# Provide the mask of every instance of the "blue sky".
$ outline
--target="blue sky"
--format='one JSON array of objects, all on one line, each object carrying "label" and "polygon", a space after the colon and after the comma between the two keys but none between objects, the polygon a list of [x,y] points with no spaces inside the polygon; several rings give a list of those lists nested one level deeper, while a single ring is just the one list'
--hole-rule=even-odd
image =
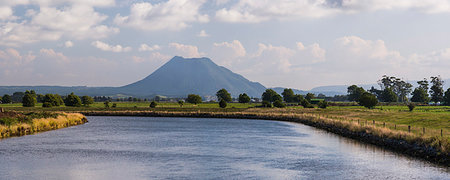
[{"label": "blue sky", "polygon": [[144,78],[174,56],[195,57],[209,57],[216,63],[268,87],[279,86],[306,89],[324,85],[341,85],[374,83],[385,74],[411,80],[438,75],[450,79],[450,0],[444,0],[316,0],[188,0],[161,0],[155,1],[133,0],[16,0],[12,1],[0,1],[0,85],[76,85],[99,86],[121,86]]}]

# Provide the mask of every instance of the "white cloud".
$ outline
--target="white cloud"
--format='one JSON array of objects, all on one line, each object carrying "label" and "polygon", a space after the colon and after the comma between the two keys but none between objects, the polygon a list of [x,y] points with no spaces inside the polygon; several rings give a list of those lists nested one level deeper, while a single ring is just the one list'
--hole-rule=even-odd
[{"label": "white cloud", "polygon": [[52,49],[41,49],[40,51],[41,55],[46,57],[48,58],[52,58],[56,62],[60,63],[64,62],[68,62],[70,61],[69,58],[62,54],[63,53],[56,52]]},{"label": "white cloud", "polygon": [[[114,0],[109,0],[91,1],[83,0],[79,1],[75,0],[63,0],[59,1],[55,0],[18,0],[20,1],[0,2],[0,19],[12,19],[0,23],[0,45],[13,46],[19,46],[23,44],[33,43],[41,41],[55,41],[65,37],[77,39],[95,39],[104,38],[119,32],[119,28],[109,27],[102,24],[108,17],[96,11],[94,7],[104,7],[114,5]],[[30,9],[26,9],[25,17],[12,17],[12,11],[7,10],[17,5],[22,5],[39,6],[38,10]]]},{"label": "white cloud", "polygon": [[141,44],[139,49],[138,50],[142,52],[143,51],[152,51],[159,50],[162,48],[158,45],[156,45],[150,46],[146,44]]},{"label": "white cloud", "polygon": [[204,0],[168,0],[170,1],[153,4],[146,2],[132,4],[130,11],[130,15],[126,16],[122,16],[119,14],[117,14],[114,20],[116,24],[142,30],[172,30],[174,31],[181,30],[189,26],[189,23],[204,23],[209,21],[208,15],[199,13],[200,6],[206,1]]},{"label": "white cloud", "polygon": [[264,21],[275,20],[286,20],[304,18],[318,18],[332,16],[339,14],[355,13],[362,12],[385,10],[405,10],[416,11],[424,13],[450,13],[450,1],[446,0],[431,0],[427,1],[419,0],[340,0],[319,0],[315,1],[307,0],[282,0],[276,1],[244,0],[240,0],[229,8],[223,8],[217,11],[216,12],[215,16],[218,20],[226,22],[256,23]]},{"label": "white cloud", "polygon": [[246,50],[239,40],[233,40],[232,42],[228,42],[216,43],[213,44],[212,52],[210,56],[220,65],[228,66],[229,67],[234,65],[232,64],[236,64],[240,63],[241,58],[245,57],[247,54]]},{"label": "white cloud", "polygon": [[209,37],[210,35],[206,33],[206,31],[205,30],[201,30],[197,35],[199,37]]},{"label": "white cloud", "polygon": [[93,46],[104,51],[117,52],[128,52],[132,50],[132,48],[130,47],[124,47],[120,45],[110,45],[106,43],[99,41],[95,41],[91,43]]},{"label": "white cloud", "polygon": [[177,43],[170,43],[169,46],[171,48],[175,55],[180,56],[182,56],[186,58],[192,58],[199,57],[203,56],[203,53],[200,53],[197,46],[181,44]]},{"label": "white cloud", "polygon": [[74,45],[72,41],[66,41],[64,44],[65,47],[68,48],[75,46]]}]

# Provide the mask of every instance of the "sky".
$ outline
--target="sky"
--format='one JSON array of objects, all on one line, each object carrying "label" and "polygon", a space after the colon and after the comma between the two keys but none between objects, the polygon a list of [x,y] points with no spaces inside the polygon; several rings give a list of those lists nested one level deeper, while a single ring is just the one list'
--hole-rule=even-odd
[{"label": "sky", "polygon": [[257,81],[267,87],[286,87],[307,90],[317,86],[332,85],[373,84],[384,75],[394,76],[409,80],[418,80],[440,75],[443,79],[450,78],[450,0],[254,0],[109,0],[0,0],[0,86],[17,85],[109,86],[123,86],[146,77],[174,56],[192,57],[209,57],[216,63],[242,75],[252,81]]}]

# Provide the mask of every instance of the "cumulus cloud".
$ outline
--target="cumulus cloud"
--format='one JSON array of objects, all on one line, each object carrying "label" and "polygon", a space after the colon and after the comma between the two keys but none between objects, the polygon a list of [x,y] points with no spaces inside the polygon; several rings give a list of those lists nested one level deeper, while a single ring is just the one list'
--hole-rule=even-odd
[{"label": "cumulus cloud", "polygon": [[65,47],[68,48],[75,46],[74,45],[72,41],[66,41],[64,44]]},{"label": "cumulus cloud", "polygon": [[189,26],[189,23],[204,23],[209,21],[208,15],[199,13],[199,9],[206,0],[168,0],[170,1],[153,4],[148,2],[136,3],[131,6],[130,13],[128,16],[122,16],[119,14],[117,14],[114,20],[116,24],[137,29],[144,30],[165,30],[165,29],[174,31],[181,30]]},{"label": "cumulus cloud", "polygon": [[206,33],[206,31],[205,30],[201,30],[197,35],[199,37],[209,37],[210,35]]},{"label": "cumulus cloud", "polygon": [[188,58],[192,58],[199,57],[203,56],[203,53],[200,53],[197,46],[181,44],[177,43],[170,43],[169,46],[175,55],[180,56],[182,56]]},{"label": "cumulus cloud", "polygon": [[446,0],[434,0],[430,1],[416,0],[398,0],[394,1],[376,0],[320,0],[316,1],[304,0],[298,0],[294,1],[290,0],[270,1],[240,0],[229,8],[223,8],[217,11],[215,15],[216,19],[227,22],[256,23],[271,20],[286,20],[302,18],[318,18],[332,16],[339,14],[355,13],[362,12],[384,10],[407,10],[416,11],[424,13],[450,13],[450,1]]},{"label": "cumulus cloud", "polygon": [[96,41],[92,42],[92,45],[97,48],[104,51],[117,52],[128,52],[132,50],[132,48],[130,47],[124,47],[120,45],[110,45],[101,41]]},{"label": "cumulus cloud", "polygon": [[144,51],[152,51],[159,50],[162,48],[158,45],[156,45],[150,46],[146,44],[141,44],[138,50],[141,52]]},{"label": "cumulus cloud", "polygon": [[[104,38],[119,32],[119,28],[109,27],[102,24],[107,18],[107,16],[96,11],[94,7],[104,7],[114,5],[114,0],[109,0],[91,1],[83,0],[79,1],[75,0],[63,0],[59,1],[55,0],[21,0],[17,1],[0,2],[0,45],[13,46],[19,46],[22,44],[33,43],[41,41],[55,41],[65,37],[77,39],[95,39]],[[31,7],[38,7],[39,10],[27,9],[24,17],[12,17],[12,12],[11,8],[18,5],[27,5]],[[1,19],[11,19],[2,22]]]}]

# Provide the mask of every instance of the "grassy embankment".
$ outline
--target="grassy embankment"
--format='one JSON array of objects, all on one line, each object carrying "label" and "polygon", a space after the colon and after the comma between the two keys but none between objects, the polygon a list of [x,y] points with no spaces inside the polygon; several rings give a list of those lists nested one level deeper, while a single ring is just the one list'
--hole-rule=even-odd
[{"label": "grassy embankment", "polygon": [[0,113],[0,139],[10,137],[26,135],[46,131],[63,128],[80,124],[87,122],[85,116],[79,113],[56,113],[52,112],[30,113],[25,114],[8,111],[4,113]]},{"label": "grassy embankment", "polygon": [[[424,157],[433,161],[438,161],[437,157],[446,159],[444,163],[448,163],[448,157],[450,150],[450,107],[446,106],[417,106],[411,113],[406,106],[379,106],[372,110],[366,109],[360,106],[332,106],[325,109],[307,109],[297,106],[282,108],[252,108],[260,104],[249,104],[229,103],[227,109],[218,108],[218,103],[203,103],[198,105],[186,104],[181,107],[176,103],[158,103],[157,108],[148,108],[149,103],[136,103],[118,102],[116,108],[104,108],[103,103],[96,103],[90,107],[65,107],[43,108],[39,107],[31,108],[24,108],[17,104],[2,106],[6,109],[24,112],[48,111],[80,112],[86,115],[111,115],[134,116],[172,116],[179,117],[183,116],[194,117],[244,118],[255,119],[268,119],[290,121],[298,122],[314,126],[334,132],[343,135],[380,145],[391,142],[391,144],[385,146],[394,146],[399,143],[405,142],[410,145],[417,145],[423,147],[433,147],[431,154],[432,157]],[[424,148],[418,148],[415,146],[408,146],[408,147],[417,149],[408,154],[419,156],[430,156],[430,153],[423,154]],[[375,139],[367,140],[367,135]],[[371,142],[381,140],[377,143]],[[396,142],[392,144],[391,139]]]}]

